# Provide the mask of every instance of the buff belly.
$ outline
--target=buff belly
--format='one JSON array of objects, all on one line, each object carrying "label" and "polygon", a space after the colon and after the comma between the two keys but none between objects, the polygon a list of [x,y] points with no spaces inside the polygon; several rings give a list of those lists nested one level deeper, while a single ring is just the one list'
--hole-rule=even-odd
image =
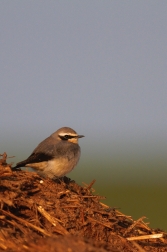
[{"label": "buff belly", "polygon": [[55,159],[47,161],[36,163],[31,164],[27,164],[26,167],[30,167],[42,176],[51,178],[58,177],[62,177],[66,175],[68,173],[75,167],[78,162],[79,158],[77,159],[72,159],[69,161],[68,159],[64,159],[60,158],[62,159]]}]

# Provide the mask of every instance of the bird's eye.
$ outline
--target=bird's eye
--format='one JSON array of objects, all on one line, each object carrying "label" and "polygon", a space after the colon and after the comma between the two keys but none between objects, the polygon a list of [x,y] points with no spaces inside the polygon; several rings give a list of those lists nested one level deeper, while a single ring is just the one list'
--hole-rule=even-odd
[{"label": "bird's eye", "polygon": [[65,135],[61,136],[63,135],[59,135],[59,137],[63,140],[68,140],[72,138],[74,138],[74,136],[68,135],[67,134]]},{"label": "bird's eye", "polygon": [[69,139],[75,138],[75,136],[69,135],[64,135],[64,139],[68,140]]}]

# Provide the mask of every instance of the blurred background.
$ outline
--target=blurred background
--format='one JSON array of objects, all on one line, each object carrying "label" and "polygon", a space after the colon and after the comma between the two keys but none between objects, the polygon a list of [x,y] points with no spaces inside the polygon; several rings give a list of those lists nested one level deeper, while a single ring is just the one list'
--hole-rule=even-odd
[{"label": "blurred background", "polygon": [[112,207],[118,207],[124,214],[131,215],[135,220],[143,216],[147,217],[146,221],[153,228],[160,228],[167,231],[167,158],[166,154],[167,146],[167,57],[167,1],[144,0],[136,1],[130,0],[124,1],[98,0],[72,1],[16,0],[2,0],[0,10],[0,27],[1,33],[0,42],[0,72],[1,80],[0,103],[1,121],[0,153],[6,152],[10,156],[16,157],[7,161],[15,163],[21,161],[29,156],[38,143],[62,126],[68,126],[73,128],[80,134],[84,134],[86,138],[80,139],[82,153],[79,165],[69,176],[81,185],[84,181],[87,185],[95,178],[96,182],[93,187],[97,194],[107,197],[104,203]]}]

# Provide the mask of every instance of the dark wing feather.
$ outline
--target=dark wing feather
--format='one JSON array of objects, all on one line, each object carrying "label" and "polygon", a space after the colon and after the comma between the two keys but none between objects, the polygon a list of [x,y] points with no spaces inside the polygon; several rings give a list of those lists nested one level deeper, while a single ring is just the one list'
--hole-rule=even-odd
[{"label": "dark wing feather", "polygon": [[51,158],[52,160],[52,157],[46,154],[42,153],[32,153],[27,159],[21,162],[17,163],[17,165],[13,168],[17,168],[26,166],[26,164],[37,163],[50,160]]}]

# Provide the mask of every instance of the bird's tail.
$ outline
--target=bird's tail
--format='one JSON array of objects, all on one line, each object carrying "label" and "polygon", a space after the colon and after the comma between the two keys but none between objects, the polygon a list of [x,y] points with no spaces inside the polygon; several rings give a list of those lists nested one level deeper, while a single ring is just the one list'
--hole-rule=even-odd
[{"label": "bird's tail", "polygon": [[12,170],[18,170],[22,167],[24,167],[27,163],[25,159],[24,161],[22,161],[16,164],[16,166],[12,167]]}]

